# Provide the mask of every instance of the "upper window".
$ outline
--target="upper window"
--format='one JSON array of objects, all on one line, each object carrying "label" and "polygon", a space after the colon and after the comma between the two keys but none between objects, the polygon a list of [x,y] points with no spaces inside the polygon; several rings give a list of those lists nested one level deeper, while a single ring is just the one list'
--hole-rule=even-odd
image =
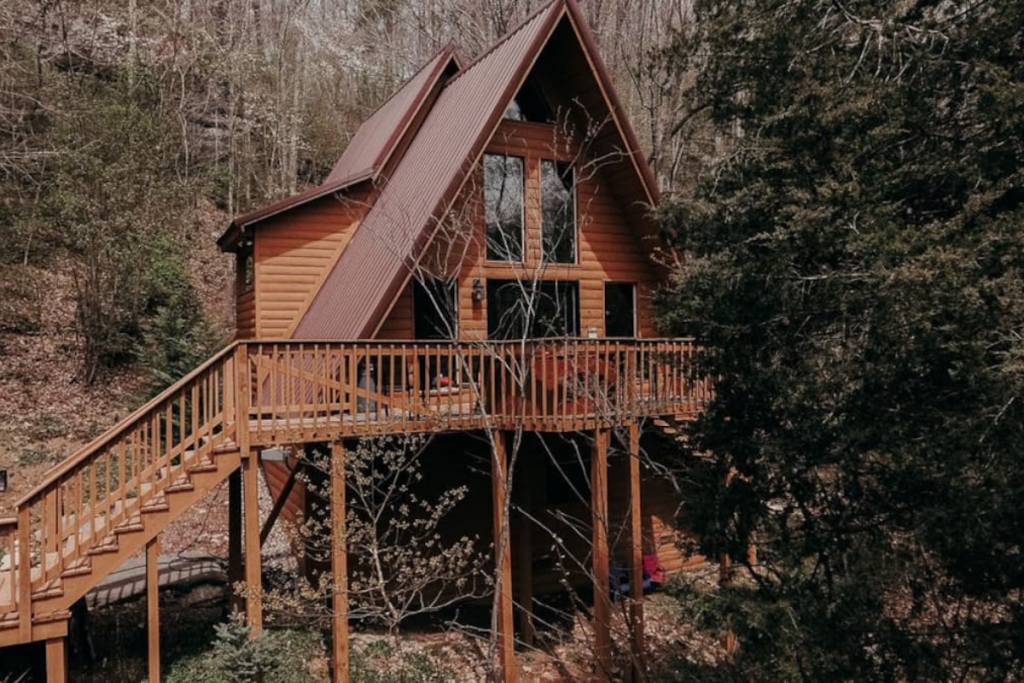
[{"label": "upper window", "polygon": [[505,111],[505,118],[516,121],[528,121],[544,123],[553,123],[555,119],[551,109],[533,78],[528,78]]},{"label": "upper window", "polygon": [[569,162],[542,160],[541,165],[542,211],[542,235],[544,261],[552,263],[576,263],[577,237],[574,175],[573,167]]},{"label": "upper window", "polygon": [[523,258],[524,224],[524,160],[520,157],[486,154],[484,158],[484,193],[486,228],[486,252],[489,260],[522,262]]},{"label": "upper window", "polygon": [[436,278],[428,278],[422,281],[414,281],[413,291],[414,331],[416,339],[455,339],[457,335],[457,284],[455,280]]}]

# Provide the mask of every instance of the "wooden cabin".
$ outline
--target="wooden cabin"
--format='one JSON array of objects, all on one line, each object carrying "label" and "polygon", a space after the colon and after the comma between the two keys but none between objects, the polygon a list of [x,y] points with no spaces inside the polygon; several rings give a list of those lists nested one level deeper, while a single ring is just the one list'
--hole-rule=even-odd
[{"label": "wooden cabin", "polygon": [[[691,372],[692,341],[657,337],[651,294],[666,275],[657,258],[658,239],[649,211],[658,203],[658,188],[575,0],[553,0],[469,63],[452,44],[441,50],[367,119],[323,184],[233,219],[218,245],[236,257],[236,341],[65,462],[19,503],[17,519],[0,521],[0,645],[45,640],[49,681],[64,680],[69,607],[131,554],[144,549],[155,563],[161,529],[223,481],[230,481],[232,572],[250,585],[260,584],[260,524],[257,514],[257,468],[262,467],[275,501],[270,524],[280,515],[297,522],[309,513],[310,499],[293,460],[260,457],[268,449],[322,447],[339,463],[357,439],[383,434],[430,434],[423,472],[431,486],[467,486],[458,531],[496,541],[502,671],[512,681],[515,640],[532,638],[531,608],[537,596],[562,588],[549,547],[560,518],[590,519],[591,542],[578,550],[591,568],[571,578],[594,586],[595,677],[611,672],[609,567],[624,567],[637,596],[644,556],[654,556],[669,573],[697,560],[680,554],[676,493],[640,465],[642,441],[701,410],[708,388]],[[347,680],[347,597],[343,579],[335,579],[334,680]],[[150,680],[159,679],[159,627],[155,585],[150,588]],[[331,563],[336,578],[348,576],[345,539],[337,539]],[[586,452],[588,466],[568,476],[559,452]],[[631,604],[634,647],[642,649],[642,601]],[[260,628],[260,595],[253,590],[245,601],[249,621]],[[345,481],[331,481],[331,507],[345,509]],[[512,491],[508,485],[508,455],[523,433]],[[514,502],[505,518],[505,495]]]}]

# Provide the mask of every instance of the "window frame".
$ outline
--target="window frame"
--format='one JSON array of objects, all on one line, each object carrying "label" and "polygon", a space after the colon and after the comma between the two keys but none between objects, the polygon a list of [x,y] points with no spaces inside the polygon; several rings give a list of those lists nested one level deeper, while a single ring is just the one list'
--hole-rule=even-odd
[{"label": "window frame", "polygon": [[[481,158],[481,169],[483,177],[482,190],[483,198],[484,262],[494,264],[526,264],[528,248],[528,234],[526,222],[527,187],[527,177],[528,157],[520,155],[501,152],[484,152]],[[521,179],[522,183],[520,198],[520,253],[518,259],[512,259],[492,258],[490,251],[490,232],[487,217],[487,157],[498,157],[506,159],[518,159],[521,165]]]},{"label": "window frame", "polygon": [[[559,266],[570,265],[578,265],[580,261],[580,233],[578,209],[578,187],[575,164],[569,160],[541,157],[538,164],[540,195],[540,257],[543,264]],[[557,175],[559,165],[568,165],[572,175],[572,179],[570,192],[571,198],[572,236],[572,260],[564,261],[552,260],[548,258],[545,246],[545,231],[546,225],[544,200],[544,166],[546,162],[553,164]]]},{"label": "window frame", "polygon": [[[551,287],[556,298],[562,291],[567,295],[572,292],[571,326],[568,324],[564,335],[537,336],[535,328],[527,329],[525,319],[519,315],[513,322],[514,328],[507,330],[508,336],[499,334],[502,330],[494,325],[498,320],[503,319],[504,315],[494,318],[495,309],[492,305],[492,301],[503,288],[509,286],[522,286],[522,281],[515,278],[501,277],[494,277],[486,279],[486,334],[489,341],[513,341],[521,339],[579,339],[583,323],[583,317],[580,303],[582,288],[580,281],[576,279],[547,279],[536,281],[537,289],[533,296],[551,296],[543,291],[543,287]],[[539,320],[535,312],[534,320],[530,321],[532,326],[538,326]]]}]

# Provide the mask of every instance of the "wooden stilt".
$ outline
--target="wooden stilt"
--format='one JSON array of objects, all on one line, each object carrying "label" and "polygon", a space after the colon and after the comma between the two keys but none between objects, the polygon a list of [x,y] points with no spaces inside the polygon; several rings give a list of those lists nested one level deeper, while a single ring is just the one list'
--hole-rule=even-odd
[{"label": "wooden stilt", "polygon": [[243,482],[244,567],[246,616],[254,637],[259,634],[262,628],[262,604],[261,563],[259,537],[260,527],[259,521],[258,468],[258,451],[252,450],[243,461]]},{"label": "wooden stilt", "polygon": [[46,677],[47,683],[66,683],[67,679],[67,654],[66,639],[65,637],[47,639],[45,647],[46,657]]},{"label": "wooden stilt", "polygon": [[515,665],[512,584],[510,534],[506,523],[505,504],[508,476],[508,465],[506,436],[505,432],[496,432],[493,437],[492,472],[491,470],[495,552],[496,569],[496,586],[498,611],[497,620],[497,634],[502,680],[506,683],[515,682],[517,673]]},{"label": "wooden stilt", "polygon": [[242,484],[242,472],[240,468],[229,475],[228,485],[229,495],[228,540],[228,575],[230,595],[229,602],[231,611],[239,610],[243,607],[240,598],[235,592],[234,585],[243,580],[243,567],[242,514],[243,503]]},{"label": "wooden stilt", "polygon": [[639,427],[636,423],[629,426],[628,463],[629,503],[631,552],[630,559],[630,593],[632,600],[630,604],[630,612],[633,652],[633,681],[643,680],[645,647],[644,640],[643,595],[643,546],[641,514],[640,464]]},{"label": "wooden stilt", "polygon": [[148,677],[149,683],[157,683],[161,680],[160,663],[159,601],[159,563],[160,539],[159,534],[146,545],[146,577],[148,656]]},{"label": "wooden stilt", "polygon": [[346,533],[346,503],[344,457],[344,445],[340,442],[335,442],[331,449],[331,547],[333,586],[331,601],[333,626],[332,633],[332,683],[347,683],[349,679],[349,639],[348,616],[349,611]]},{"label": "wooden stilt", "polygon": [[609,580],[609,554],[607,534],[608,508],[607,469],[607,455],[609,439],[609,431],[601,429],[595,432],[591,460],[591,489],[593,560],[594,619],[596,674],[597,680],[609,680],[611,673],[611,606]]},{"label": "wooden stilt", "polygon": [[535,638],[535,630],[533,618],[533,586],[532,515],[533,509],[532,502],[533,482],[530,474],[531,468],[525,461],[525,453],[519,453],[521,465],[518,470],[514,487],[521,511],[516,531],[516,579],[519,595],[521,640],[528,646],[533,646]]}]

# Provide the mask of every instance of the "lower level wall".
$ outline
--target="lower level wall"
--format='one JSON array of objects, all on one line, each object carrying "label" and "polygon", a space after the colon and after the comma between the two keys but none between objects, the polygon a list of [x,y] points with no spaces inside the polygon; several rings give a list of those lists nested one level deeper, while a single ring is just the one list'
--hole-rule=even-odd
[{"label": "lower level wall", "polygon": [[[530,553],[535,596],[562,590],[566,581],[573,585],[587,585],[591,534],[589,505],[579,499],[589,500],[589,449],[582,440],[526,435],[514,475],[513,496],[518,508],[530,510],[529,515],[517,511],[512,518],[513,574],[522,573],[523,553]],[[445,539],[474,538],[485,553],[493,541],[493,526],[490,469],[487,445],[478,434],[454,434],[435,437],[420,458],[422,479],[415,493],[428,499],[457,488],[465,487],[465,497],[440,526]],[[678,521],[681,496],[665,477],[649,470],[641,470],[641,521],[644,555],[657,555],[660,564],[669,575],[702,564],[705,558],[699,555],[686,555],[683,549],[689,534]],[[628,459],[622,451],[613,447],[609,457],[609,539],[614,564],[628,567],[630,550],[628,530]],[[315,501],[299,478],[280,516],[298,525]],[[267,483],[275,501],[285,486],[292,462],[262,461]],[[528,550],[524,532],[528,534]]]}]

